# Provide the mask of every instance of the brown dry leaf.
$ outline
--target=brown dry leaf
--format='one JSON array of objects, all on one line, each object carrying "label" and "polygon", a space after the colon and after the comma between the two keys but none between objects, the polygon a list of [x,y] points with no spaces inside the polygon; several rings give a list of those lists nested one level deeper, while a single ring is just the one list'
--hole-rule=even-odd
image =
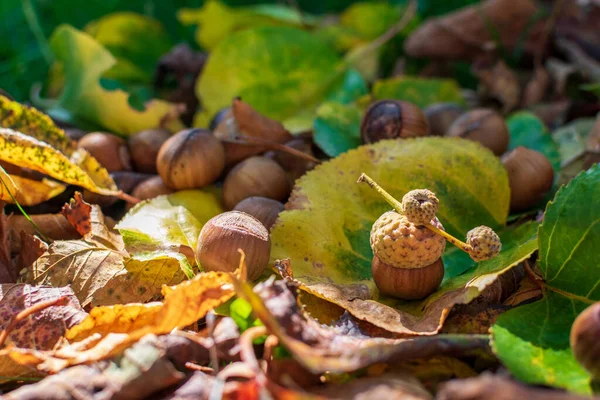
[{"label": "brown dry leaf", "polygon": [[217,127],[214,132],[215,136],[221,140],[225,148],[226,160],[226,165],[233,165],[250,156],[264,152],[269,147],[255,143],[240,143],[239,136],[259,139],[275,143],[284,143],[294,138],[291,134],[284,128],[282,124],[259,113],[248,104],[244,102],[241,99],[237,98],[233,100],[231,110]]},{"label": "brown dry leaf", "polygon": [[39,257],[47,251],[48,245],[37,237],[29,234],[21,230],[21,248],[14,261],[17,271],[21,271],[32,265]]},{"label": "brown dry leaf", "polygon": [[[25,309],[41,302],[64,297],[68,297],[68,304],[52,306],[31,315],[23,321],[17,324],[7,338],[6,344],[42,350],[50,350],[64,334],[67,329],[81,322],[86,316],[72,290],[68,287],[56,288],[40,286],[36,287],[20,284],[2,284],[0,288],[0,331],[5,329],[14,316]],[[40,372],[27,366],[17,364],[5,354],[0,354],[0,383],[10,379],[39,376]]]},{"label": "brown dry leaf", "polygon": [[523,92],[522,107],[529,107],[539,103],[544,99],[546,93],[547,93],[551,83],[550,75],[546,69],[542,66],[536,66],[533,75],[525,87]]},{"label": "brown dry leaf", "polygon": [[[428,20],[412,33],[405,43],[405,51],[409,56],[422,58],[459,59],[471,60],[495,48],[493,33],[498,32],[500,44],[504,51],[513,51],[523,40],[523,33],[527,32],[525,50],[531,53],[539,50],[545,19],[535,18],[541,12],[532,0],[515,1],[511,0],[488,0],[482,3],[460,9],[450,14]],[[530,27],[531,21],[535,21],[534,25]]]},{"label": "brown dry leaf", "polygon": [[322,395],[329,399],[338,399],[342,400],[349,399],[361,400],[374,399],[392,399],[415,400],[428,400],[434,398],[422,385],[417,379],[407,374],[388,374],[377,377],[360,378],[347,382],[338,384],[322,386],[309,389],[311,393]]},{"label": "brown dry leaf", "polygon": [[69,366],[102,360],[118,354],[148,334],[165,334],[193,323],[204,316],[211,310],[230,299],[234,293],[229,274],[217,272],[199,274],[193,279],[172,287],[164,286],[162,291],[165,298],[164,303],[134,304],[99,307],[94,311],[79,325],[75,326],[65,334],[66,339],[79,340],[56,350],[43,352],[25,348],[14,348],[4,352],[18,363],[38,368],[43,371],[55,373]]},{"label": "brown dry leaf", "polygon": [[1,203],[2,210],[0,214],[0,283],[15,283],[17,279],[19,271],[13,263],[11,259],[11,254],[12,248],[10,240],[10,230],[8,224],[8,218],[4,212],[4,204]]},{"label": "brown dry leaf", "polygon": [[97,205],[90,206],[83,202],[79,195],[70,204],[65,206],[63,212],[80,232],[86,233],[81,240],[54,241],[48,249],[27,271],[26,281],[30,283],[57,286],[71,285],[84,307],[120,303],[145,302],[159,297],[162,284],[172,285],[183,281],[185,277],[179,266],[179,261],[168,256],[155,256],[145,259],[131,259],[125,250],[122,237],[108,228],[105,223],[103,214]]},{"label": "brown dry leaf", "polygon": [[369,338],[351,326],[346,330],[342,327],[335,328],[325,327],[303,314],[300,310],[297,300],[298,284],[292,281],[275,281],[273,277],[258,284],[253,291],[249,285],[234,278],[237,293],[252,305],[254,314],[260,319],[270,333],[278,337],[279,341],[293,354],[295,359],[308,369],[316,373],[328,371],[335,373],[354,371],[375,363],[393,363],[402,360],[440,355],[450,352],[462,352],[474,349],[488,349],[488,335],[440,335],[407,339]]},{"label": "brown dry leaf", "polygon": [[[30,215],[30,217],[44,235],[53,240],[62,240],[77,239],[81,237],[73,226],[60,214],[40,214],[36,215]],[[13,214],[8,219],[8,227],[10,234],[10,239],[13,252],[20,250],[22,246],[21,237],[21,231],[31,235],[37,234],[34,226],[22,215]]]},{"label": "brown dry leaf", "polygon": [[499,60],[492,66],[476,64],[473,67],[473,73],[480,81],[479,91],[484,95],[498,100],[502,105],[505,114],[513,110],[519,105],[521,93],[520,84],[516,75],[506,64],[503,60]]}]

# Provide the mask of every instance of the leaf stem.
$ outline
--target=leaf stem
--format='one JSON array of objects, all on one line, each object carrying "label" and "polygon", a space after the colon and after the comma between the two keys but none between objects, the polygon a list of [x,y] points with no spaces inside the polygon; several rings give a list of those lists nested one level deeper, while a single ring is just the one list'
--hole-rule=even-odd
[{"label": "leaf stem", "polygon": [[[399,214],[403,214],[402,204],[380,186],[371,178],[362,172],[356,183],[366,183],[373,189],[379,193]],[[449,242],[467,253],[470,253],[471,246],[463,242],[444,231],[434,226],[430,222],[422,226],[424,226],[431,231],[443,237]]]}]

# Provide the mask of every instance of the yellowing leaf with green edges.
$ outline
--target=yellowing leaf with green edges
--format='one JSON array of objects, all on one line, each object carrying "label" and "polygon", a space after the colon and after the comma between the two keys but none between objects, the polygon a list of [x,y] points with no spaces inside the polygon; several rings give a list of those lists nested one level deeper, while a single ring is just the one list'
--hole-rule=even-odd
[{"label": "yellowing leaf with green edges", "polygon": [[178,11],[177,18],[183,25],[199,25],[196,34],[196,40],[201,47],[207,50],[212,50],[224,39],[233,32],[253,27],[266,26],[294,26],[301,27],[305,24],[310,23],[314,18],[306,15],[291,7],[278,4],[267,4],[233,8],[219,1],[209,0],[199,9],[182,9]]},{"label": "yellowing leaf with green edges", "polygon": [[[369,234],[373,222],[390,207],[381,197],[366,185],[357,184],[356,180],[361,172],[368,174],[394,196],[400,198],[411,189],[428,188],[436,193],[440,201],[438,216],[448,232],[463,238],[467,231],[478,225],[487,225],[497,229],[504,225],[509,208],[509,190],[506,172],[497,157],[477,143],[461,139],[445,138],[424,138],[420,139],[382,141],[373,145],[359,147],[317,167],[298,181],[284,212],[280,216],[272,231],[272,259],[290,258],[294,275],[311,293],[342,306],[351,313],[391,332],[404,333],[437,332],[452,304],[468,302],[494,280],[496,276],[531,254],[536,249],[535,226],[527,225],[524,230],[505,232],[503,251],[498,258],[480,264],[477,268],[457,277],[448,279],[439,291],[421,302],[404,302],[384,297],[379,294],[371,277],[372,252],[369,243]],[[490,275],[480,283],[466,285],[472,279],[485,273]]]},{"label": "yellowing leaf with green edges", "polygon": [[436,103],[447,102],[457,103],[463,105],[465,101],[461,93],[460,88],[456,81],[449,79],[436,79],[407,76],[405,77],[393,78],[379,81],[375,83],[372,92],[375,99],[395,99],[410,102],[422,108]]},{"label": "yellowing leaf with green edges", "polygon": [[207,126],[209,121],[220,109],[231,105],[232,98],[239,96],[261,113],[271,118],[282,121],[287,128],[296,131],[302,128],[311,128],[312,118],[305,118],[302,126],[292,126],[285,122],[306,109],[313,108],[322,100],[331,88],[343,76],[339,56],[317,37],[307,32],[292,27],[260,27],[234,33],[219,43],[210,56],[196,85],[196,95],[202,99],[203,109],[196,117],[195,126]]},{"label": "yellowing leaf with green edges", "polygon": [[[34,151],[34,159],[28,159],[27,163],[35,166],[30,168],[39,171],[65,182],[84,187],[93,192],[109,194],[116,191],[117,187],[106,169],[99,164],[97,160],[84,150],[77,148],[75,142],[68,138],[62,129],[58,128],[48,116],[33,108],[28,107],[0,95],[0,128],[7,128],[15,132],[6,131],[7,137],[3,142],[9,141],[8,147],[19,148],[19,143],[23,146],[33,146],[39,149]],[[57,168],[63,172],[54,171],[59,175],[53,175],[48,172],[47,162],[63,164]],[[78,178],[74,181],[63,178],[67,169],[72,170],[71,177],[75,174]],[[21,160],[21,155],[9,155],[12,159]],[[26,166],[18,163],[19,166]]]},{"label": "yellowing leaf with green edges", "polygon": [[115,133],[129,135],[142,130],[162,126],[172,130],[178,130],[184,128],[178,117],[181,110],[176,105],[160,100],[153,100],[147,103],[144,111],[139,111],[131,107],[129,103],[129,94],[119,89],[108,91],[100,85],[99,80],[104,73],[115,65],[116,61],[112,54],[89,35],[67,25],[61,25],[55,31],[50,40],[50,45],[58,61],[63,65],[65,77],[65,87],[54,108],[65,109],[78,118],[101,126]]},{"label": "yellowing leaf with green edges", "polygon": [[31,206],[39,204],[52,198],[63,192],[67,187],[54,181],[45,179],[38,181],[14,175],[7,174],[5,170],[0,167],[0,178],[3,184],[0,184],[0,200],[9,203],[14,203],[15,199],[21,206]]},{"label": "yellowing leaf with green edges", "polygon": [[151,83],[157,61],[163,54],[168,52],[173,45],[161,22],[150,17],[131,12],[117,12],[105,16],[86,25],[84,31],[92,36],[98,43],[106,48],[117,60],[114,66],[109,69],[102,77],[106,78],[137,82]]}]

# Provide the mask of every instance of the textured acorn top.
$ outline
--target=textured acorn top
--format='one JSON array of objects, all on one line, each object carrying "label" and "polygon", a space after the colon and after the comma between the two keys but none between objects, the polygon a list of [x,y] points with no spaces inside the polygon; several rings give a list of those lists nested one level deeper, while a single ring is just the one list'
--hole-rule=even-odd
[{"label": "textured acorn top", "polygon": [[402,207],[403,213],[407,216],[408,220],[417,225],[424,225],[428,223],[433,219],[434,219],[439,207],[439,201],[434,192],[427,189],[417,189],[409,191],[406,195],[403,196],[402,203]]},{"label": "textured acorn top", "polygon": [[474,261],[478,262],[487,260],[495,257],[501,250],[501,242],[499,236],[490,228],[486,226],[480,226],[475,228],[474,228],[467,233],[467,243],[471,248],[469,254]]},{"label": "textured acorn top", "polygon": [[[425,267],[435,262],[444,251],[446,242],[444,238],[424,227],[415,225],[408,220],[406,216],[393,211],[388,211],[379,217],[372,227],[370,241],[374,254],[384,263],[394,267],[407,269]],[[430,222],[439,229],[444,228],[436,217]]]}]

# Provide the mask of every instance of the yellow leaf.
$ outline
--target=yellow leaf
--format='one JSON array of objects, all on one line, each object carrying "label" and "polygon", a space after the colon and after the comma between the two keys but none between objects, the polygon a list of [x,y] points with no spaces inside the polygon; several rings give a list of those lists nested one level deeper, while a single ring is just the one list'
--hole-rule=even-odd
[{"label": "yellow leaf", "polygon": [[6,173],[4,169],[0,167],[0,179],[4,183],[0,185],[0,200],[10,203],[14,203],[14,198],[21,206],[31,206],[39,204],[52,198],[63,192],[67,187],[53,181],[45,179],[38,181]]}]

